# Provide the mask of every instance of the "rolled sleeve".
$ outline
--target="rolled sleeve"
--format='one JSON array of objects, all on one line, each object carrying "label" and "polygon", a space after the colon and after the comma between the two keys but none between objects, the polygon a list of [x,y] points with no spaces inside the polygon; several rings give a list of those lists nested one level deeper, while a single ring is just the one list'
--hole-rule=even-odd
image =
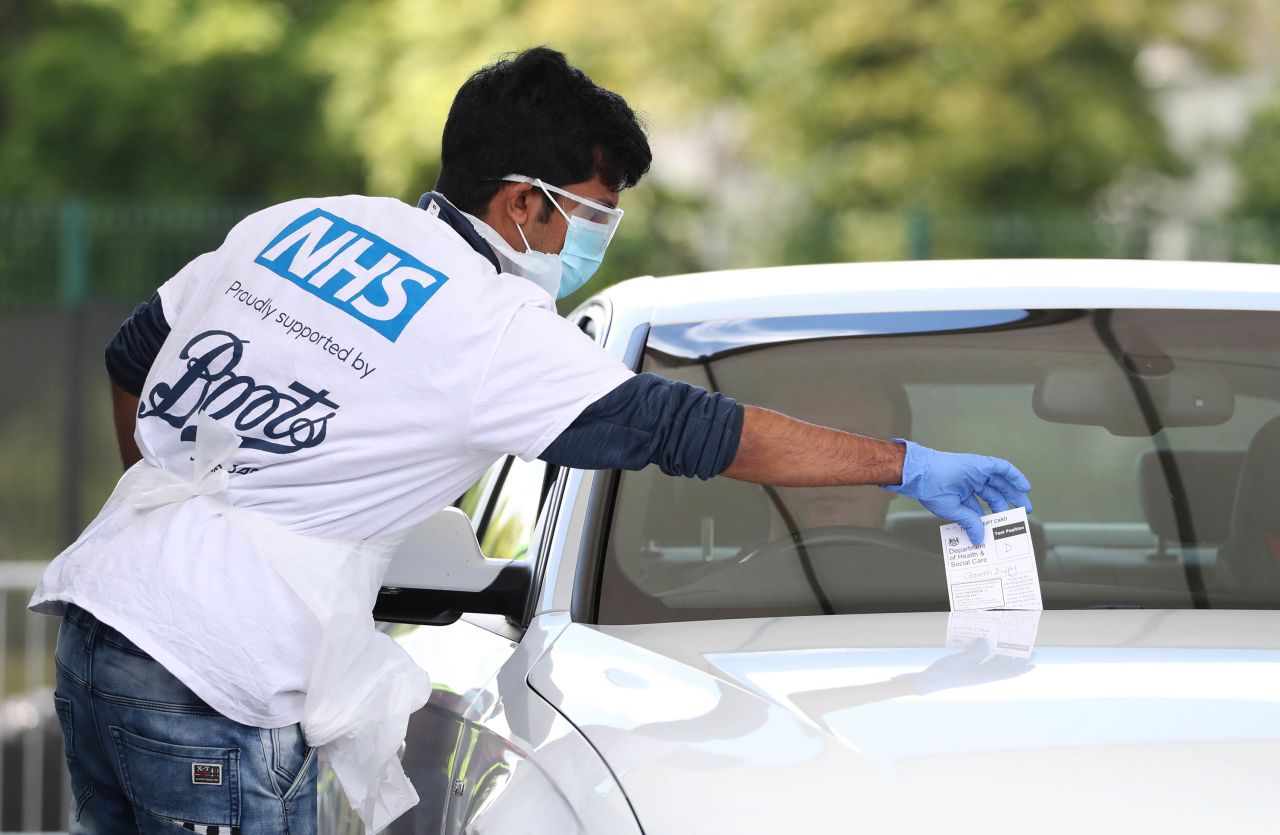
[{"label": "rolled sleeve", "polygon": [[667,475],[709,479],[728,469],[736,454],[742,432],[744,409],[733,398],[647,373],[633,377],[590,406],[546,448],[541,457],[550,463],[588,469],[640,469],[654,463]]},{"label": "rolled sleeve", "polygon": [[154,294],[149,301],[137,306],[130,318],[125,321],[107,346],[105,354],[106,369],[112,382],[133,396],[140,396],[147,376],[170,330],[159,294]]}]

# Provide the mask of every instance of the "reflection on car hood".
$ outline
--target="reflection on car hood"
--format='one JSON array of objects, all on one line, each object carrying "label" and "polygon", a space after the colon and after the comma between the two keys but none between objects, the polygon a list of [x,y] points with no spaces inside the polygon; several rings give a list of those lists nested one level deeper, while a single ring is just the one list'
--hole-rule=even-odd
[{"label": "reflection on car hood", "polygon": [[584,732],[613,769],[647,833],[844,831],[973,832],[1024,827],[1053,832],[1126,829],[1173,832],[1255,830],[1280,818],[1280,798],[1271,779],[1280,756],[1280,612],[1111,611],[1043,612],[1032,657],[986,656],[985,647],[947,648],[948,617],[945,613],[734,620],[637,626],[571,626],[532,669],[529,683]]}]

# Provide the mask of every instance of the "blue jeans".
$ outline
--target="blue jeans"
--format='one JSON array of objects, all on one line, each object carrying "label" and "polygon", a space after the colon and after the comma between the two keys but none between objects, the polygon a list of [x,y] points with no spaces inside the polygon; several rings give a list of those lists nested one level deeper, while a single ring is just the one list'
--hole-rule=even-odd
[{"label": "blue jeans", "polygon": [[131,641],[84,610],[71,605],[61,625],[57,642],[55,704],[62,727],[71,786],[70,833],[150,835],[191,832],[225,835],[276,833],[311,835],[316,832],[317,802],[315,752],[306,746],[299,725],[269,730],[242,725],[220,715]]}]

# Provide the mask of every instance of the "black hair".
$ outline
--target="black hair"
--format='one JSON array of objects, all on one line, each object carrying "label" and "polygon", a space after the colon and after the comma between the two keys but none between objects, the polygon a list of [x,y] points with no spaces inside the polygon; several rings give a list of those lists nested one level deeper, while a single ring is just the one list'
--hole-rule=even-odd
[{"label": "black hair", "polygon": [[443,132],[440,174],[435,188],[461,210],[483,217],[489,202],[502,185],[502,176],[519,173],[558,186],[588,181],[596,175],[614,191],[635,186],[648,170],[652,157],[642,123],[622,97],[595,84],[585,73],[569,64],[564,54],[542,45],[504,58],[475,72],[460,88],[451,106]]}]

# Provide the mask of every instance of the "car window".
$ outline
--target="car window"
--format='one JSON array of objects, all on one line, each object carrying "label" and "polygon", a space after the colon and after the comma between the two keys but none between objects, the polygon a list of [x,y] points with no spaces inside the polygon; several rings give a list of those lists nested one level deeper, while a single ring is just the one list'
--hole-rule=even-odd
[{"label": "car window", "polygon": [[[1213,450],[1242,452],[1260,427],[1277,414],[1275,401],[1246,395],[1236,396],[1233,416],[1223,424],[1205,427],[1175,427],[1166,429],[1156,437],[1120,437],[1101,427],[1073,425],[1028,419],[1018,421],[1017,432],[1009,433],[1005,422],[992,417],[1004,414],[1018,415],[1029,401],[1028,385],[941,384],[906,387],[912,410],[914,439],[940,449],[989,451],[1017,462],[1019,466],[1037,474],[1033,499],[1035,515],[1046,523],[1146,523],[1139,480],[1140,460],[1163,444],[1174,450]],[[909,510],[915,504],[897,496],[889,512]],[[1083,479],[1054,478],[1053,473],[1084,473]]]},{"label": "car window", "polygon": [[534,526],[540,506],[549,465],[539,460],[527,462],[513,456],[493,501],[492,509],[481,536],[481,550],[487,556],[497,559],[516,559],[524,557],[528,551]]},{"label": "car window", "polygon": [[472,521],[472,526],[478,536],[482,534],[485,510],[489,507],[489,498],[496,480],[500,478],[501,473],[507,464],[506,459],[501,459],[496,462],[455,502],[455,506],[462,510]]},{"label": "car window", "polygon": [[[1119,310],[1115,311],[1010,311],[832,316],[687,324],[653,329],[643,369],[703,386],[816,423],[879,437],[907,437],[934,448],[999,455],[1013,460],[1033,481],[1031,528],[1047,608],[1099,606],[1277,607],[1280,600],[1280,530],[1266,529],[1280,502],[1270,479],[1280,464],[1280,313],[1234,311]],[[705,482],[667,477],[652,468],[620,475],[607,544],[598,609],[602,623],[836,612],[946,610],[937,519],[914,502],[875,487],[770,488],[719,478]]]}]

